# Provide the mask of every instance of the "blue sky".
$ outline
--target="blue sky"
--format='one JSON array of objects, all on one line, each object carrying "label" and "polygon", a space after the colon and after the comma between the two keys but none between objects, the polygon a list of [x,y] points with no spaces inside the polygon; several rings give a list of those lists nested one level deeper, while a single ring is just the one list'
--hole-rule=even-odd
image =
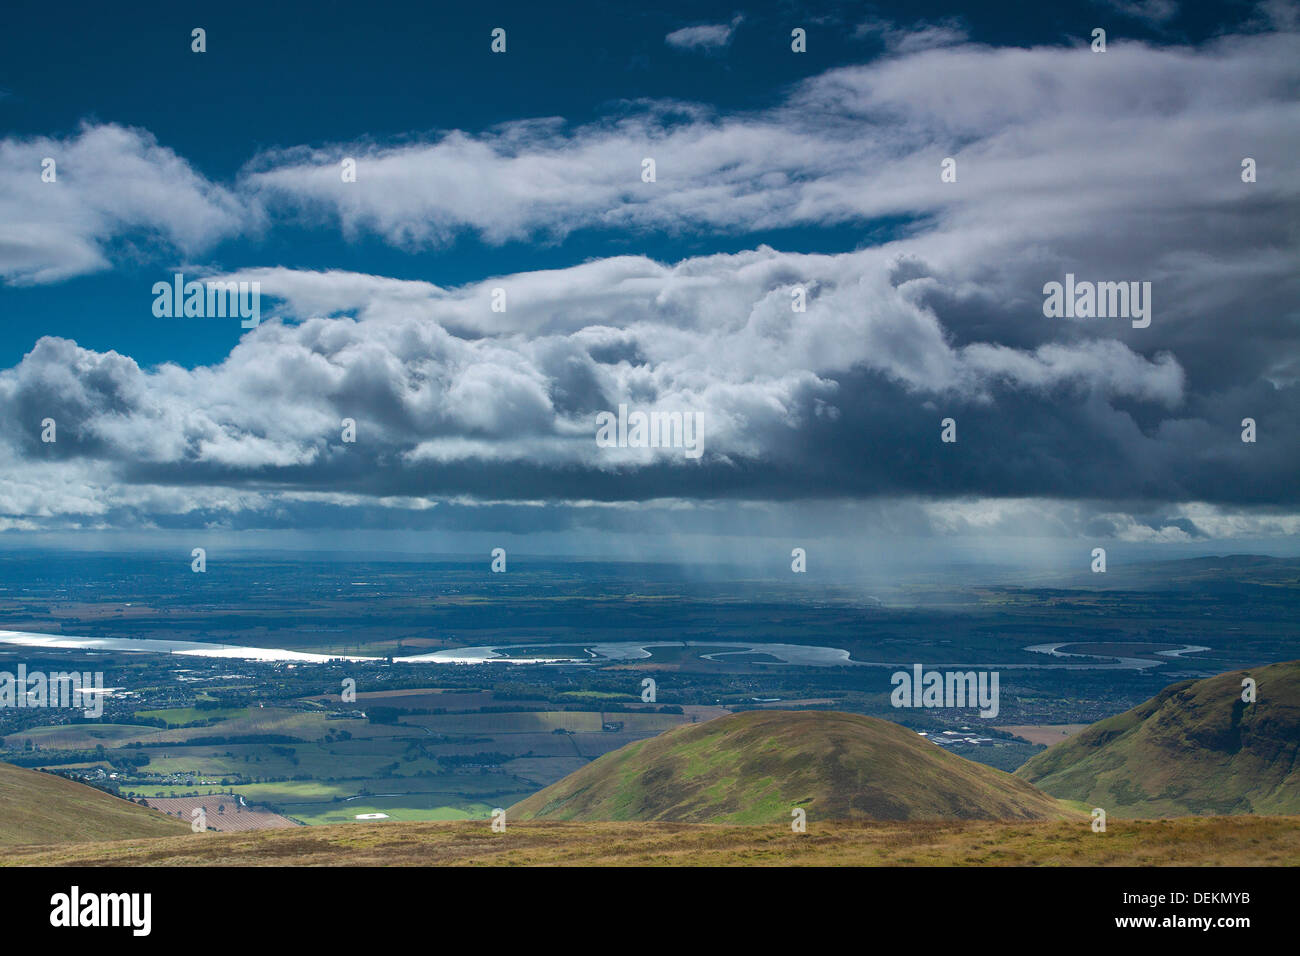
[{"label": "blue sky", "polygon": [[[1219,547],[1222,542],[1291,549],[1297,529],[1296,109],[1296,4],[1115,0],[1057,5],[826,4],[486,5],[447,11],[417,4],[135,5],[129,11],[16,9],[0,44],[0,410],[8,423],[0,543],[212,533],[279,543],[289,534],[437,534],[454,551],[506,533],[580,553],[617,541],[697,551],[716,541],[906,537]],[[620,405],[706,414],[709,448],[698,462],[642,449],[598,449],[588,433],[595,413]],[[1150,328],[1044,319],[1041,286],[1070,272],[1086,279],[1152,282],[1157,312]],[[263,324],[154,317],[152,286],[177,272],[261,283]],[[961,438],[951,448],[936,438],[943,417],[955,415]],[[812,297],[796,318],[785,303],[796,284]],[[1243,416],[1262,422],[1257,444],[1239,440]],[[360,422],[356,445],[338,442],[342,417]],[[941,184],[939,162],[957,157],[958,182]],[[358,182],[340,182],[340,158],[358,160]],[[59,441],[40,442],[39,421],[58,419]],[[1240,181],[1241,157],[1258,160],[1258,182]],[[508,313],[487,308],[494,288],[510,292]],[[1088,50],[1092,28],[1107,29],[1107,53]],[[39,181],[44,156],[57,158],[58,182]],[[507,53],[489,51],[492,28],[507,30]],[[791,52],[791,28],[807,30],[807,53]],[[191,28],[206,29],[207,52],[190,51]],[[657,182],[640,181],[642,157],[658,162]]]},{"label": "blue sky", "polygon": [[[71,134],[87,118],[143,128],[213,181],[231,182],[254,155],[267,148],[368,139],[382,141],[447,130],[477,131],[524,117],[560,116],[579,124],[620,110],[620,101],[650,97],[705,101],[725,110],[768,106],[787,84],[830,67],[863,60],[875,44],[851,36],[853,5],[826,5],[824,14],[838,19],[813,32],[812,54],[803,58],[772,55],[788,47],[784,23],[799,17],[779,9],[750,14],[724,56],[692,54],[668,47],[663,37],[685,24],[731,21],[738,9],[725,4],[657,5],[640,9],[607,3],[574,4],[562,16],[531,4],[470,5],[392,4],[175,4],[159,3],[62,19],[22,6],[4,40],[4,127],[17,135]],[[494,247],[468,236],[448,248],[403,252],[385,243],[281,224],[253,243],[243,236],[213,245],[205,258],[231,269],[270,263],[298,268],[338,268],[452,284],[525,268],[559,267],[620,248],[671,260],[702,252],[745,248],[745,236],[580,235],[555,245],[516,242]],[[127,349],[143,361],[211,362],[230,349],[231,330],[168,329],[138,320],[141,282],[151,286],[156,261],[71,280],[57,290],[4,288],[4,310],[38,333],[70,335],[89,347]],[[860,227],[763,238],[826,251],[852,247],[863,239]],[[4,337],[0,360],[16,362],[34,337]],[[203,24],[211,42],[203,57],[190,52],[189,32]],[[489,50],[491,28],[508,28],[508,54],[494,57]]]},{"label": "blue sky", "polygon": [[[89,120],[144,129],[213,182],[232,183],[254,155],[271,148],[362,140],[391,141],[449,130],[479,131],[521,118],[559,116],[577,125],[617,113],[627,101],[660,98],[707,103],[722,111],[759,109],[777,103],[790,84],[835,67],[870,61],[884,51],[880,35],[855,31],[871,19],[907,24],[957,21],[973,39],[1009,45],[1062,42],[1093,22],[1157,43],[1174,37],[1203,40],[1250,13],[1242,4],[1194,4],[1163,24],[1094,3],[957,6],[941,3],[764,5],[574,3],[559,13],[531,4],[438,5],[423,3],[233,3],[143,3],[112,10],[95,5],[56,18],[40,7],[17,5],[0,43],[0,126],[11,136],[68,136]],[[894,220],[787,230],[621,234],[583,230],[561,242],[487,244],[470,235],[439,249],[399,250],[370,236],[347,241],[337,233],[282,222],[253,240],[243,235],[212,243],[203,261],[229,270],[272,264],[298,268],[337,268],[452,285],[522,269],[559,267],[615,252],[634,252],[668,262],[713,251],[738,251],[759,242],[804,251],[838,252],[894,235]],[[141,319],[142,286],[151,287],[166,253],[139,261],[126,255],[112,270],[77,276],[55,286],[0,286],[0,309],[23,331],[0,336],[0,362],[15,364],[41,334],[67,335],[87,347],[125,351],[144,363],[171,361],[192,365],[219,360],[234,344],[235,329],[197,325],[176,326]],[[663,37],[682,26],[729,22],[743,16],[725,50],[705,54],[672,48]],[[801,24],[811,33],[807,55],[788,55],[790,27]],[[488,34],[497,24],[508,28],[508,55],[491,55]],[[197,25],[208,30],[208,52],[191,53],[189,33]]]}]

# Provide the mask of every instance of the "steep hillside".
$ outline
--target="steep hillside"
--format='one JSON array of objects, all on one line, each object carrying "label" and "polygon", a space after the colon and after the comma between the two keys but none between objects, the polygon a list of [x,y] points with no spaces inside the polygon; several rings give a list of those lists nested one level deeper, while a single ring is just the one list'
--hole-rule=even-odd
[{"label": "steep hillside", "polygon": [[189,824],[81,784],[56,776],[0,763],[0,845],[46,844],[113,840],[183,834],[190,831]]},{"label": "steep hillside", "polygon": [[[1108,814],[1146,817],[1191,814],[1298,814],[1300,805],[1300,660],[1175,684],[1135,709],[1101,722],[1034,757],[1017,771],[1017,776],[1054,795],[1105,809]],[[1257,682],[1257,701],[1251,705],[1240,700],[1245,676]]]},{"label": "steep hillside", "polygon": [[506,819],[665,821],[760,824],[790,822],[793,807],[803,807],[810,821],[860,818],[880,820],[975,819],[1027,820],[1061,818],[1071,814],[1053,799],[1012,776],[950,754],[906,728],[882,720],[846,713],[762,711],[730,715],[700,724],[687,725],[613,751],[510,808]]}]

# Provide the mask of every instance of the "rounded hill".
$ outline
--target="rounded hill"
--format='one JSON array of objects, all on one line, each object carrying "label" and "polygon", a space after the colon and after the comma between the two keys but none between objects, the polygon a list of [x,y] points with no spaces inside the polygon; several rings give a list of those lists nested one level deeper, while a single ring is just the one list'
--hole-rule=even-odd
[{"label": "rounded hill", "polygon": [[1061,818],[1073,815],[1053,798],[1009,774],[957,757],[903,726],[870,717],[836,712],[752,711],[676,728],[653,738],[634,742],[603,756],[509,809],[508,819],[659,821],[750,824],[790,822],[793,808],[802,807],[810,818],[895,820],[950,819],[1032,820]]}]

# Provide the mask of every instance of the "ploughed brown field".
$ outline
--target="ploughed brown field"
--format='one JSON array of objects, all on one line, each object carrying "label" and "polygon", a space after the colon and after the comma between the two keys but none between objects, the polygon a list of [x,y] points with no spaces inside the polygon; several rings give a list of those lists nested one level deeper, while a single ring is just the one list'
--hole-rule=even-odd
[{"label": "ploughed brown field", "polygon": [[1074,724],[1015,725],[994,727],[994,729],[1010,733],[1028,742],[1047,746],[1051,746],[1064,740],[1080,732],[1091,725],[1076,723]]},{"label": "ploughed brown field", "polygon": [[808,832],[797,836],[786,826],[603,822],[510,822],[505,833],[492,833],[488,822],[348,824],[272,831],[195,834],[88,844],[7,849],[0,861],[8,865],[386,865],[627,865],[636,866],[731,865],[1084,866],[1244,865],[1293,866],[1300,864],[1300,817],[1231,816],[1140,821],[1111,820],[1106,833],[1092,833],[1088,820],[1003,823],[979,821],[943,822],[808,822]]},{"label": "ploughed brown field", "polygon": [[149,798],[145,801],[149,807],[188,822],[192,821],[194,808],[203,808],[208,829],[220,832],[244,831],[298,827],[298,823],[263,807],[255,806],[239,807],[236,796],[228,794],[218,794],[205,796],[174,798]]}]

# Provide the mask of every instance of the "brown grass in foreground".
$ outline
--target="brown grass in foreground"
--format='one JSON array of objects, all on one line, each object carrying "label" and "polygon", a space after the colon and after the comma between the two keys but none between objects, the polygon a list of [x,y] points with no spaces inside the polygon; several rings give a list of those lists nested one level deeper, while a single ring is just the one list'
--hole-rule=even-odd
[{"label": "brown grass in foreground", "polygon": [[8,865],[130,865],[134,866],[273,865],[601,865],[620,866],[743,865],[1043,866],[1300,865],[1300,817],[1188,817],[1156,821],[1111,820],[1105,834],[1092,833],[1088,821],[1012,823],[969,822],[895,823],[810,821],[808,834],[794,835],[788,827],[696,824],[536,822],[511,823],[504,834],[492,834],[487,822],[348,824],[287,830],[151,838],[106,843],[8,849],[2,859]]}]

